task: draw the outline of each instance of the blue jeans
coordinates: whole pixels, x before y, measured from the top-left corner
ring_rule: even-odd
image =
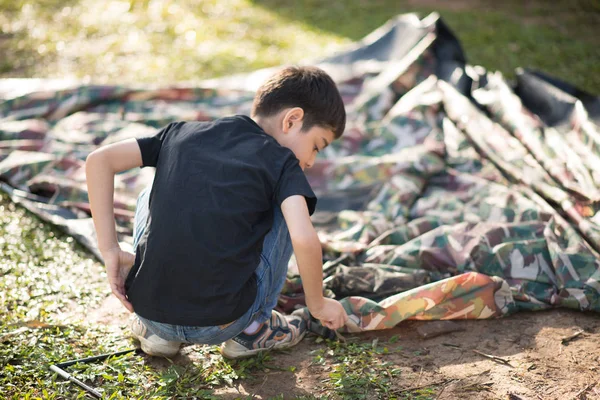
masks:
[[[237,336],[254,321],[261,323],[270,319],[287,276],[287,266],[293,250],[287,226],[279,206],[274,205],[274,211],[273,226],[265,237],[259,264],[255,271],[257,282],[257,292],[255,301],[246,313],[236,320],[229,324],[218,326],[208,326],[204,327],[173,325],[149,320],[137,315],[140,319],[152,333],[166,340],[188,343],[207,344],[218,344]],[[134,222],[134,249],[136,248],[145,229],[149,211],[148,205],[151,186],[142,191],[138,198]],[[200,303],[197,307],[203,307]]]

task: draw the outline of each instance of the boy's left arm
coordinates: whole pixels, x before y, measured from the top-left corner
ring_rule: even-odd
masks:
[[[133,265],[135,257],[133,254],[121,250],[117,238],[114,214],[114,177],[116,173],[137,167],[143,164],[141,152],[136,139],[130,139],[99,148],[90,154],[86,160],[86,176],[91,213],[97,233],[98,247],[104,260],[111,289],[115,295],[129,311],[133,312],[133,307],[126,297],[124,284],[128,273]]]
[[[282,202],[281,207],[289,232],[302,281],[307,306],[312,316],[320,320],[325,327],[335,330],[343,326],[346,322],[348,317],[342,305],[337,301],[323,296],[322,250],[320,241],[310,219],[306,201],[303,195],[293,195]]]

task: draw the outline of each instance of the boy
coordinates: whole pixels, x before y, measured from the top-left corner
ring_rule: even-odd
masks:
[[[173,357],[182,343],[220,344],[224,357],[233,358],[249,356],[268,349],[292,347],[306,334],[306,323],[299,317],[282,315],[274,310],[285,279],[292,248],[296,256],[309,311],[329,329],[339,329],[348,318],[341,304],[322,295],[322,255],[320,242],[310,220],[316,204],[316,198],[302,171],[313,166],[317,153],[343,134],[346,117],[343,102],[333,80],[322,70],[312,67],[288,67],[270,78],[257,92],[252,108],[251,118],[244,116],[225,117],[211,122],[181,122],[169,124],[152,137],[127,140],[98,149],[87,157],[86,170],[89,199],[100,250],[104,259],[112,291],[130,312],[135,312],[132,330],[146,354]],[[133,167],[157,167],[153,185],[140,194],[134,224],[134,255],[120,250],[116,235],[113,210],[114,174]]]

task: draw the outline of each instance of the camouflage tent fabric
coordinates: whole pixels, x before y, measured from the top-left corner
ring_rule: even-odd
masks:
[[[327,70],[337,81],[348,111],[348,128],[343,138],[330,146],[307,174],[320,199],[314,219],[324,250],[324,293],[341,300],[352,320],[343,330],[350,332],[391,328],[404,319],[468,319],[500,317],[516,311],[562,307],[600,312],[600,99],[535,71],[518,70],[515,84],[508,83],[501,74],[467,64],[458,40],[435,13],[421,20],[414,15],[398,16],[347,50],[326,59],[310,62]],[[0,80],[0,186],[17,202],[76,237],[98,256],[86,192],[84,168],[85,158],[95,147],[127,138],[147,135],[175,120],[208,120],[237,113],[248,114],[254,91],[273,69],[202,82],[194,87],[174,85],[166,88],[82,85],[67,81]],[[136,196],[154,177],[147,169],[124,172],[116,177],[115,207],[121,242],[130,244]],[[289,279],[278,304],[282,311],[304,314],[312,331],[327,336],[333,335],[307,313],[294,260],[290,260]]]

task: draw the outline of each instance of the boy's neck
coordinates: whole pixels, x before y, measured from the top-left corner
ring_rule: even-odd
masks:
[[[277,131],[275,127],[277,122],[274,118],[268,118],[257,116],[252,116],[251,119],[253,119],[268,135],[274,137],[276,140],[277,138],[275,134]]]

